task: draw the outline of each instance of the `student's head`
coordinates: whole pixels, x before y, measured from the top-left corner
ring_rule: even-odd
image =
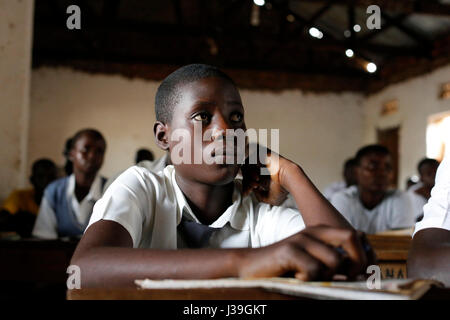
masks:
[[[145,160],[153,161],[154,160],[154,156],[151,150],[147,149],[140,149],[136,152],[135,161],[136,165],[138,163]]]
[[[30,177],[30,181],[36,191],[39,193],[43,192],[47,185],[49,184],[57,178],[57,168],[54,162],[48,159],[39,159],[33,163],[32,168],[32,172]]]
[[[345,161],[344,166],[343,174],[347,187],[351,186],[356,184],[356,159],[352,158]]]
[[[375,144],[373,145],[369,145],[362,148],[358,151],[355,157],[356,164],[357,182],[358,188],[364,191],[378,193],[386,192],[388,189],[393,177],[393,171],[391,155],[389,151],[386,147]]]
[[[424,185],[424,186],[432,188],[435,184],[435,180],[436,172],[439,166],[439,162],[437,160],[428,158],[424,158],[419,162],[418,167],[418,172],[420,176],[420,180]]]
[[[418,181],[416,176],[411,176],[413,177],[408,177],[405,183],[405,190],[407,190],[414,185],[418,183],[416,182]]]
[[[66,141],[63,152],[63,156],[65,157],[66,161],[65,165],[64,166],[64,171],[67,176],[71,175],[73,171],[73,165],[71,161],[70,160],[70,151],[72,147],[72,138],[68,138]]]
[[[94,175],[98,172],[102,165],[106,148],[106,141],[100,132],[94,129],[83,129],[75,134],[72,139],[72,143],[69,155],[69,159],[73,164],[74,174],[81,173],[89,175]]]
[[[175,167],[178,175],[186,178],[191,179],[207,184],[219,185],[228,183],[233,180],[239,169],[237,164],[232,165],[206,164],[202,160],[202,164],[194,164],[194,154],[202,151],[215,140],[219,141],[224,137],[226,129],[241,129],[246,130],[244,119],[244,110],[240,95],[233,81],[225,74],[215,67],[201,64],[194,64],[180,68],[164,79],[157,91],[155,102],[156,120],[154,130],[156,141],[159,147],[170,152]],[[194,143],[194,127],[196,123],[201,129],[202,136],[207,130],[212,133],[211,141],[205,141],[200,137],[201,143]],[[184,161],[180,164],[173,160],[175,155],[180,149],[180,142],[184,151],[190,151],[189,161]],[[178,139],[172,135],[175,131],[180,132],[179,128],[188,133],[190,137]]]

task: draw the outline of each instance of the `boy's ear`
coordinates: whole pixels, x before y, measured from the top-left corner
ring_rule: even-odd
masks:
[[[158,122],[155,122],[153,130],[154,130],[155,140],[156,144],[163,150],[165,151],[169,150],[168,126],[160,121],[156,121]]]

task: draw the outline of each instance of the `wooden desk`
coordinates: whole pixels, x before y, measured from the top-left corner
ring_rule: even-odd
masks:
[[[411,243],[412,240],[410,235],[368,235],[367,238],[371,244],[378,258],[378,265],[380,266],[382,274],[382,279],[402,279],[407,278],[407,273],[406,264]]]
[[[129,288],[102,288],[98,289],[89,289],[67,290],[67,300],[233,300],[313,300],[309,298],[286,295],[268,291],[260,288],[232,288],[198,289],[180,289],[176,290],[158,289],[151,290],[147,289]],[[419,300],[450,300],[450,288],[443,288],[433,287]]]
[[[23,298],[27,296],[34,298],[48,296],[64,299],[65,297],[67,275],[66,271],[78,242],[58,241],[49,241],[33,240],[29,240],[7,241],[0,241],[0,286],[2,289],[0,297],[4,296],[7,298]]]
[[[161,289],[155,290],[132,288],[103,288],[99,289],[89,289],[67,290],[67,300],[298,300],[303,298],[293,296],[285,295],[258,288],[226,288],[204,289],[183,289],[175,290]]]

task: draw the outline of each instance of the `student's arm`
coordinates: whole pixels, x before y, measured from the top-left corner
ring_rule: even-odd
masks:
[[[443,282],[446,286],[450,286],[450,231],[445,229],[437,228],[427,228],[417,232],[414,236],[408,258],[407,265],[408,277],[411,278],[433,279]]]
[[[345,228],[353,230],[351,226],[347,221],[330,203],[319,191],[310,180],[301,167],[293,162],[274,153],[269,153],[268,160],[264,160],[271,175],[262,177],[259,173],[260,166],[254,165],[244,165],[242,168],[244,179],[244,189],[253,191],[259,200],[275,205],[279,204],[286,195],[286,193],[290,193],[295,200],[297,207],[301,213],[306,225],[306,226],[325,225],[338,228]]]
[[[207,279],[229,277],[238,277],[247,278],[280,276],[288,272],[294,272],[296,277],[302,280],[329,280],[335,273],[345,274],[352,277],[365,271],[367,260],[358,236],[351,230],[326,227],[316,227],[308,228],[284,240],[269,246],[255,249],[201,249],[171,250],[133,249],[133,241],[128,231],[117,222],[105,220],[98,220],[87,229],[72,258],[71,264],[79,266],[81,271],[81,288],[134,286],[135,279]],[[348,253],[348,257],[344,258],[334,247],[341,247]],[[340,270],[348,263],[348,268]]]

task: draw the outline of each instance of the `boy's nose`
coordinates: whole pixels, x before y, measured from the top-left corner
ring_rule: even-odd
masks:
[[[219,137],[224,137],[226,134],[226,130],[229,129],[233,129],[233,128],[229,123],[223,116],[220,115],[216,117],[217,118],[213,121],[212,132],[212,137],[214,140]]]

